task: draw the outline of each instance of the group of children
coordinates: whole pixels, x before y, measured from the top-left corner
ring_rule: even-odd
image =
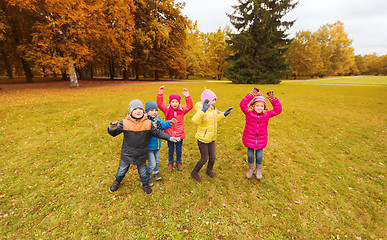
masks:
[[[110,192],[116,191],[128,170],[131,164],[136,165],[144,191],[149,195],[152,191],[151,187],[153,183],[151,179],[152,174],[157,182],[162,179],[159,170],[159,152],[161,145],[161,139],[168,140],[168,172],[173,170],[175,151],[176,153],[176,166],[179,171],[183,171],[182,158],[182,147],[185,136],[184,129],[184,115],[193,108],[193,103],[188,91],[185,87],[182,93],[186,101],[186,106],[181,106],[181,97],[177,94],[170,94],[169,99],[169,104],[164,104],[163,96],[164,86],[160,86],[157,96],[157,103],[149,100],[145,105],[138,99],[131,101],[129,105],[129,112],[121,122],[109,122],[108,133],[114,137],[124,132],[121,153],[121,160],[118,167],[113,184],[109,188]],[[256,179],[261,179],[262,155],[267,143],[267,126],[270,118],[281,113],[282,108],[278,98],[274,97],[273,92],[268,92],[267,97],[273,106],[272,110],[268,111],[265,96],[255,88],[243,98],[240,104],[241,110],[246,116],[246,123],[243,135],[243,143],[247,148],[249,168],[246,174],[246,178],[251,178],[256,169]],[[201,95],[201,101],[195,104],[195,113],[191,121],[198,126],[195,136],[197,141],[201,157],[191,172],[191,177],[198,182],[202,181],[199,172],[208,161],[206,173],[209,177],[213,178],[217,176],[213,171],[216,156],[215,147],[215,142],[217,134],[217,122],[228,116],[233,108],[229,108],[224,112],[217,110],[215,106],[217,98],[215,92],[205,88]],[[158,114],[158,108],[165,114],[165,121],[161,120]],[[148,159],[148,165],[145,164]]]

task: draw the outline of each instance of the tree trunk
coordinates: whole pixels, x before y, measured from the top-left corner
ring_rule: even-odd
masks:
[[[78,80],[76,73],[76,72],[73,60],[71,57],[69,57],[68,70],[69,71],[70,85],[71,88],[76,87],[76,88],[79,87]]]
[[[129,78],[129,74],[128,70],[124,69],[123,70],[123,80],[128,80]]]
[[[24,72],[27,82],[28,83],[32,83],[33,81],[33,76],[30,64],[25,60],[21,57],[20,59],[23,67]]]
[[[83,67],[84,68],[78,69],[78,73],[79,79],[85,80],[89,80],[93,78],[92,67],[92,63],[88,63],[88,64]]]
[[[67,81],[69,80],[66,70],[64,70],[61,72],[62,78],[62,80]]]
[[[136,63],[134,68],[135,74],[135,79],[138,80],[139,80],[139,67],[137,63]]]
[[[110,57],[109,62],[110,78],[112,80],[114,80],[115,74],[115,66],[113,57]]]
[[[158,81],[159,79],[158,70],[155,70],[155,80]]]
[[[12,68],[10,64],[8,59],[8,55],[6,53],[4,48],[4,44],[0,41],[0,43],[1,55],[5,65],[7,73],[7,76],[11,79],[13,79],[13,75]]]

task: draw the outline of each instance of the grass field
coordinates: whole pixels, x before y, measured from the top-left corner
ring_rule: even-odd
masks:
[[[386,239],[386,165],[387,87],[381,86],[308,85],[289,83],[257,86],[263,93],[272,90],[282,103],[283,112],[269,122],[269,142],[264,151],[263,180],[246,179],[247,164],[246,149],[241,142],[244,125],[244,116],[239,107],[240,100],[252,89],[253,85],[238,85],[223,83],[190,83],[182,84],[165,84],[165,102],[169,94],[178,93],[186,86],[196,103],[205,85],[217,94],[217,108],[223,111],[233,105],[234,111],[218,125],[217,158],[214,169],[219,178],[211,179],[201,170],[202,182],[196,184],[189,174],[200,156],[194,135],[196,128],[191,121],[194,111],[189,112],[185,118],[186,138],[183,145],[183,172],[167,173],[167,147],[165,141],[161,150],[160,170],[163,180],[154,184],[152,195],[147,195],[143,192],[135,165],[131,168],[117,192],[110,194],[108,190],[118,166],[122,135],[112,138],[106,131],[109,122],[121,120],[126,113],[130,100],[137,98],[143,101],[156,100],[158,85],[128,85],[71,89],[67,88],[0,90],[0,161],[0,234],[5,239],[293,239]],[[357,78],[341,81],[362,84],[370,80]],[[375,81],[387,82],[387,78],[379,77]]]

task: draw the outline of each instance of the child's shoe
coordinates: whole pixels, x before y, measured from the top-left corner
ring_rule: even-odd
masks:
[[[208,168],[206,172],[208,176],[212,178],[216,178],[217,176],[212,170],[208,170]]]
[[[201,180],[201,178],[198,173],[199,172],[197,172],[194,170],[192,170],[191,173],[191,177],[198,182],[202,181]]]
[[[262,164],[257,164],[256,167],[257,165],[256,170],[256,177],[259,181],[262,177],[261,171],[262,169]]]
[[[169,162],[168,165],[167,170],[169,171],[167,172],[172,172],[173,170],[173,162]]]
[[[111,186],[110,186],[109,190],[111,193],[115,192],[118,188],[120,184],[121,183],[115,180]]]
[[[251,178],[255,170],[254,162],[253,164],[249,164],[249,169],[247,173],[246,172],[246,176],[248,179]]]
[[[145,193],[147,194],[151,194],[152,193],[152,189],[151,188],[149,185],[150,184],[143,184],[143,188]]]
[[[156,181],[158,181],[162,180],[162,178],[159,172],[155,174],[154,173],[154,177]]]
[[[177,168],[180,172],[181,171],[183,170],[182,162],[180,161],[178,162],[176,162]]]
[[[154,185],[151,179],[150,179],[148,183],[149,186],[153,186]]]

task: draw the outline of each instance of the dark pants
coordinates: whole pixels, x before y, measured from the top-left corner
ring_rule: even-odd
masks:
[[[130,165],[131,164],[126,163],[125,161],[121,160],[117,171],[115,175],[116,179],[116,181],[121,182],[125,176],[129,169]],[[148,183],[150,178],[150,175],[148,175],[147,168],[145,160],[142,164],[137,165],[138,175],[139,173],[140,179],[140,180],[143,185]]]
[[[176,162],[181,162],[182,160],[182,151],[183,139],[180,140],[182,141],[176,143],[168,141],[168,160],[170,163],[174,162],[174,158],[175,146],[176,148]]]
[[[212,171],[215,162],[216,154],[216,148],[215,141],[208,143],[203,143],[199,141],[196,142],[198,142],[198,146],[201,154],[201,158],[197,163],[193,170],[196,172],[199,172],[200,170],[207,162],[208,160],[207,171]]]

